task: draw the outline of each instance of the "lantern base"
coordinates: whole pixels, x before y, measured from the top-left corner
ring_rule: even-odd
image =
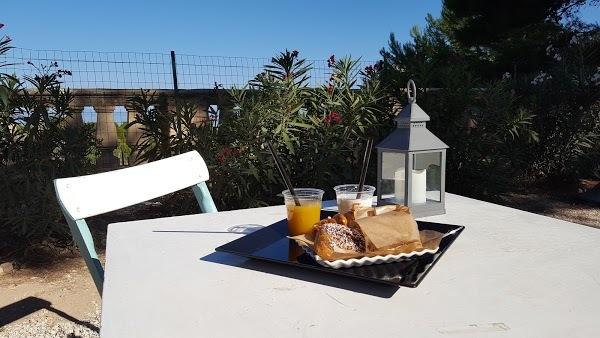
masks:
[[[414,218],[418,218],[430,216],[441,215],[445,214],[446,212],[445,207],[444,209],[430,210],[426,210],[422,211],[414,210],[414,207],[408,207],[410,208]]]
[[[410,209],[412,214],[416,218],[445,214],[446,212],[444,204],[437,202],[428,201],[425,203],[413,205],[407,205]],[[385,205],[405,205],[403,204],[394,202],[393,199],[380,198],[382,199],[378,199],[377,206]]]

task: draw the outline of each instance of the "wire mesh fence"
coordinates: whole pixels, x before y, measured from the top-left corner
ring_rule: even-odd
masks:
[[[174,94],[174,78],[173,70],[176,69],[177,87],[182,90],[189,90],[194,95],[204,95],[217,85],[227,90],[233,87],[241,88],[258,74],[264,71],[264,66],[271,63],[271,58],[230,57],[216,56],[200,56],[180,54],[160,53],[35,50],[19,48],[13,48],[0,57],[0,64],[5,63],[10,64],[0,70],[4,73],[13,74],[21,79],[39,74],[43,67],[58,64],[50,70],[60,69],[70,71],[72,75],[61,78],[63,88],[70,88],[75,97],[71,105],[74,116],[72,123],[96,123],[96,137],[102,141],[102,154],[97,162],[100,170],[110,170],[129,163],[117,154],[123,155],[124,143],[130,147],[135,144],[140,135],[137,126],[133,126],[121,135],[117,130],[127,122],[131,122],[134,115],[125,106],[128,98],[141,89],[159,91],[170,97]],[[332,69],[327,66],[327,60],[306,60],[313,68],[306,74],[310,76],[308,86],[315,87],[324,84],[330,79]],[[362,61],[357,65],[362,69],[374,62]],[[216,113],[217,124],[219,111],[216,105],[212,108]],[[209,107],[204,107],[202,114],[207,114]]]
[[[31,76],[39,72],[36,68],[58,62],[58,68],[71,71],[73,75],[62,78],[65,87],[83,89],[173,89],[173,66],[170,53],[106,52],[84,51],[37,50],[18,48],[13,48],[0,59],[12,65],[3,68],[4,72],[20,76],[27,75]],[[233,87],[241,88],[263,70],[265,65],[270,64],[270,58],[231,57],[219,56],[203,56],[175,54],[178,89],[211,89],[217,84],[226,89]],[[324,83],[329,79],[331,72],[326,60],[306,60],[311,66],[309,86],[314,87]],[[358,63],[361,69],[374,63],[373,61],[362,61]]]

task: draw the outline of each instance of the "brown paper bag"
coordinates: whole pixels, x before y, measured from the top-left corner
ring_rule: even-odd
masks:
[[[367,246],[367,251],[369,255],[377,254],[382,255],[406,253],[414,251],[420,251],[423,249],[417,224],[409,208],[402,206],[390,206],[381,207],[375,208],[374,212],[375,216],[367,217],[355,220],[350,227],[355,227],[363,233]]]

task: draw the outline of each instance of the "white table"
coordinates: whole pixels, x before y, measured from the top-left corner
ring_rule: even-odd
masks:
[[[447,193],[447,215],[428,217],[421,220],[462,225],[467,227],[417,288],[395,287],[257,260],[251,260],[225,253],[215,252],[214,248],[240,237],[239,230],[268,225],[286,217],[284,206],[110,224],[108,229],[107,260],[102,309],[101,334],[103,338],[116,337],[396,337],[600,337],[600,230]]]

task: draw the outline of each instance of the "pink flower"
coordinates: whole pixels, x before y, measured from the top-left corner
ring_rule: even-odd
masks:
[[[326,125],[329,125],[333,123],[340,123],[341,119],[339,114],[336,112],[332,112],[325,117],[325,121]]]
[[[0,23],[0,29],[4,27],[4,24]]]
[[[293,56],[291,57],[295,57],[294,58],[298,56],[299,52],[296,50],[294,50],[291,55]]]
[[[333,55],[331,55],[329,59],[328,58],[327,63],[328,67],[332,67],[335,63],[335,56]]]
[[[239,155],[240,153],[240,151],[238,149],[234,149],[233,152],[234,155]]]
[[[224,154],[229,154],[230,151],[229,148],[223,148],[222,151]]]
[[[219,162],[223,162],[224,160],[224,156],[223,155],[219,155],[217,158]]]
[[[333,92],[333,89],[335,89],[331,86],[327,86],[328,93],[329,92]]]
[[[5,39],[7,41],[11,41],[12,40],[10,36],[7,35]]]

